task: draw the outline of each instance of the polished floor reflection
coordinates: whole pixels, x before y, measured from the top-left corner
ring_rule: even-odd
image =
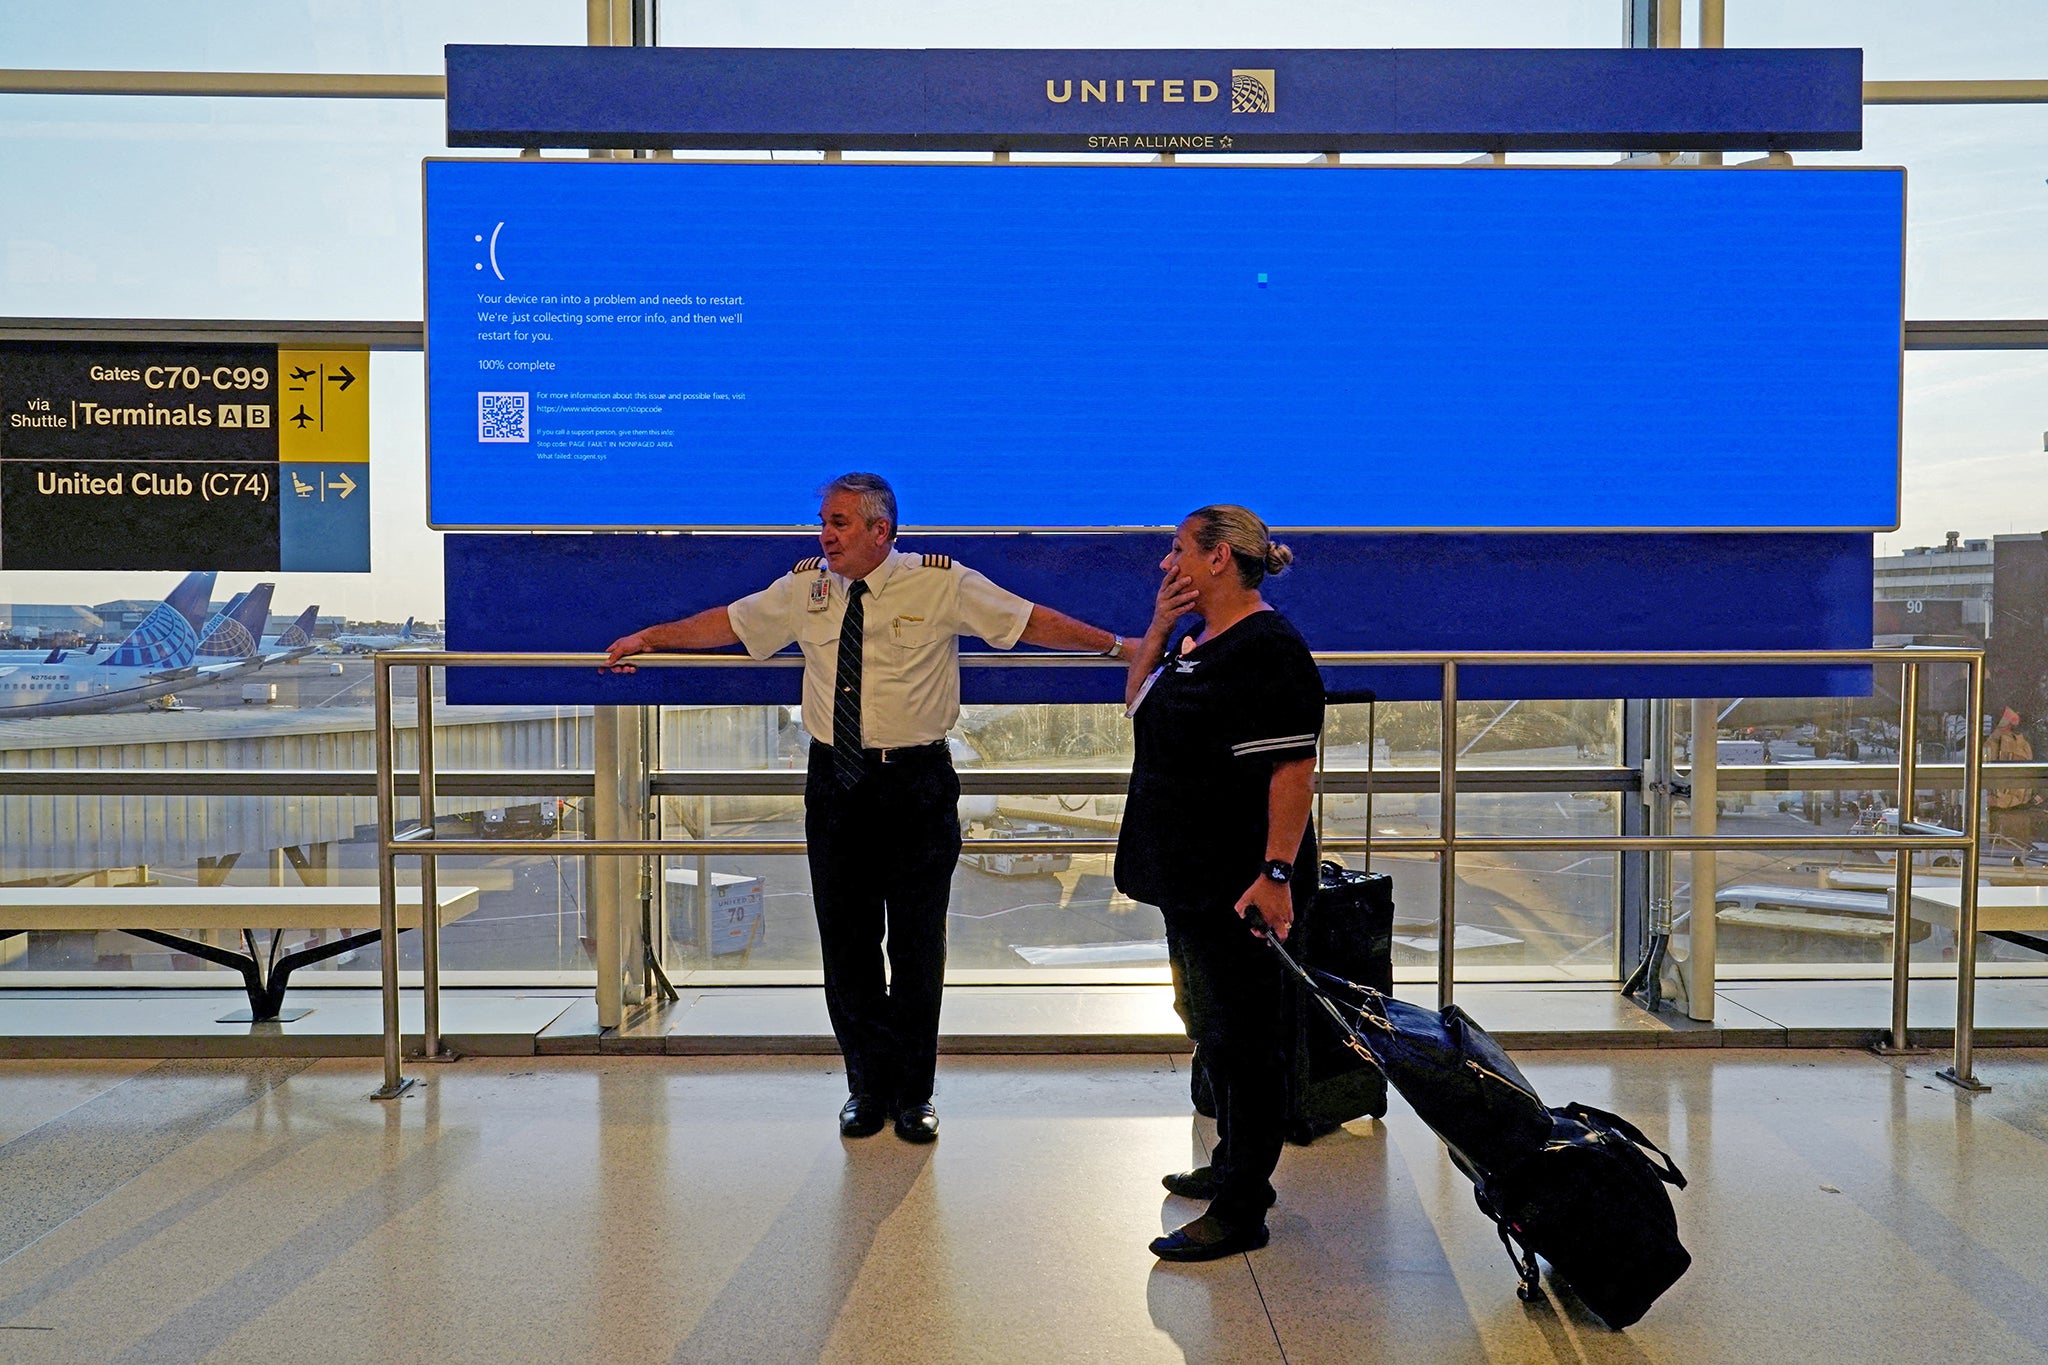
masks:
[[[1165,1056],[944,1058],[937,1146],[840,1139],[831,1121],[844,1090],[835,1059],[636,1057],[479,1059],[423,1070],[416,1091],[394,1104],[368,1101],[376,1068],[358,1060],[0,1061],[0,1359],[11,1361],[357,1361],[370,1360],[1352,1362],[2048,1361],[2048,1052],[1982,1052],[1977,1072],[1994,1090],[1966,1096],[1933,1077],[1944,1056],[1882,1060],[1857,1052],[1659,1050],[1525,1053],[1525,1067],[1553,1104],[1578,1099],[1627,1114],[1667,1146],[1694,1181],[1676,1199],[1695,1269],[1634,1329],[1609,1333],[1552,1284],[1546,1303],[1520,1304],[1506,1256],[1434,1137],[1402,1107],[1284,1156],[1269,1249],[1211,1265],[1161,1267],[1144,1250],[1148,1238],[1198,1210],[1164,1196],[1157,1176],[1199,1159],[1207,1128],[1188,1114],[1183,1059]]]

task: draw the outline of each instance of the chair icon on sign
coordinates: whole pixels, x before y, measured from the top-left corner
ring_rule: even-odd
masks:
[[[291,477],[296,496],[303,498],[311,496],[315,490],[314,486],[301,479],[297,472],[293,470]]]

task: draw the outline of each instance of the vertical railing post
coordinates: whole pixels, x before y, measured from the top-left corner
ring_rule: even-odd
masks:
[[[598,1028],[615,1029],[625,1021],[625,920],[621,911],[626,885],[615,857],[592,857],[588,879],[590,890],[590,933],[598,967]],[[636,836],[627,829],[618,798],[618,756],[625,717],[624,706],[597,706],[592,719],[595,782],[590,795],[590,833],[599,839],[628,839]]]
[[[1687,1012],[1692,1020],[1711,1023],[1715,1016],[1717,945],[1717,854],[1711,849],[1699,849],[1690,855],[1692,873]],[[1690,833],[1711,837],[1718,833],[1718,709],[1716,701],[1695,698],[1691,707]]]
[[[1909,1050],[1909,1005],[1910,977],[1909,960],[1913,879],[1912,856],[1908,850],[1895,850],[1896,864],[1893,911],[1892,982],[1890,1022],[1887,1051],[1904,1053]],[[1916,782],[1919,664],[1908,661],[1901,664],[1898,772],[1896,802],[1900,834],[1914,817]]]
[[[420,935],[423,975],[423,1014],[422,1057],[428,1060],[453,1060],[443,1048],[440,1023],[440,980],[437,858],[426,852],[420,856],[421,906]],[[433,840],[436,820],[436,773],[431,666],[423,665],[416,668],[418,783],[422,839]]]
[[[1983,657],[1968,661],[1968,707],[1966,733],[1963,831],[1966,841],[1962,851],[1957,924],[1957,1002],[1953,1065],[1937,1074],[1965,1090],[1979,1091],[1989,1089],[1973,1076],[1973,1038],[1977,956],[1978,893],[1982,764],[1982,723],[1984,699]]]
[[[1667,698],[1650,698],[1645,705],[1644,745],[1641,766],[1643,831],[1649,836],[1667,836],[1673,833],[1673,785],[1676,775],[1674,731],[1675,702]],[[1653,848],[1644,854],[1648,891],[1647,924],[1651,933],[1662,932],[1669,938],[1676,934],[1674,852]],[[1680,978],[1687,983],[1688,997],[1686,1003],[1690,1008],[1690,970]]]
[[[1456,868],[1455,860],[1457,729],[1457,663],[1447,659],[1442,663],[1440,735],[1440,836],[1444,842],[1439,864],[1438,1009],[1442,1009],[1454,1001],[1455,894]]]
[[[395,1099],[413,1083],[402,1075],[401,1062],[395,857],[396,807],[390,674],[382,655],[372,655],[374,747],[376,762],[377,854],[379,881],[380,965],[384,1066],[383,1085],[372,1098]]]

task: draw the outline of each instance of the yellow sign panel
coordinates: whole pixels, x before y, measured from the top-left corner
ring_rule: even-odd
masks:
[[[280,461],[288,463],[368,463],[369,454],[369,354],[368,350],[278,349],[278,440]]]

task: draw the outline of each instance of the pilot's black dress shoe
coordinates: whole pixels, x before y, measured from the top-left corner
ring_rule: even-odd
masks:
[[[928,1102],[904,1106],[897,1114],[894,1121],[895,1133],[904,1141],[923,1144],[935,1141],[938,1135],[939,1122],[933,1105]]]
[[[845,1137],[862,1138],[878,1133],[888,1120],[887,1108],[881,1100],[871,1095],[857,1093],[850,1097],[839,1113],[839,1129]]]
[[[1245,1225],[1232,1225],[1211,1214],[1205,1214],[1191,1222],[1152,1241],[1149,1249],[1161,1260],[1179,1262],[1195,1262],[1219,1259],[1266,1246],[1269,1240],[1269,1228],[1262,1222]]]
[[[1191,1170],[1169,1174],[1163,1177],[1161,1183],[1166,1190],[1178,1197],[1192,1200],[1209,1201],[1217,1197],[1222,1187],[1212,1167],[1205,1165]]]

